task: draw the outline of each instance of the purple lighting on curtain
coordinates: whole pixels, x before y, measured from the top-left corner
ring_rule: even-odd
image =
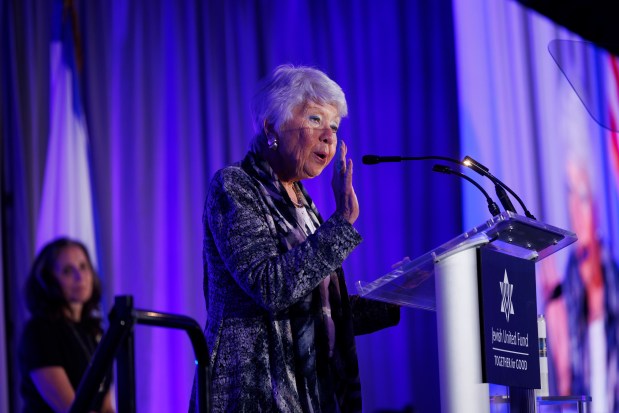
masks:
[[[203,323],[206,316],[202,288],[202,209],[209,179],[217,169],[242,158],[253,135],[249,103],[257,81],[281,63],[313,65],[323,70],[344,87],[351,115],[343,122],[340,137],[346,141],[355,164],[355,185],[362,206],[358,227],[365,240],[344,265],[352,293],[355,280],[369,281],[387,272],[392,264],[407,255],[414,258],[461,232],[458,183],[433,176],[430,164],[414,164],[370,168],[361,164],[361,155],[372,152],[415,155],[434,154],[458,157],[456,91],[450,2],[369,2],[361,8],[356,1],[322,2],[272,0],[268,3],[222,2],[142,2],[118,0],[111,8],[105,1],[85,2],[87,110],[91,120],[95,158],[93,162],[102,229],[102,255],[112,288],[107,294],[133,294],[137,307],[186,314]],[[402,409],[408,405],[427,412],[438,407],[438,388],[435,317],[433,313],[405,309],[400,327],[358,338],[365,410]],[[176,411],[186,408],[195,366],[187,340],[179,334],[140,327],[136,329],[138,410]],[[334,210],[329,167],[321,177],[307,183],[311,194],[325,218]],[[314,14],[317,7],[329,12]]]

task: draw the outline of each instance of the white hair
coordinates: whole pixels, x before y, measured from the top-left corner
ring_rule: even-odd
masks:
[[[310,101],[320,104],[331,104],[336,107],[339,117],[343,119],[347,114],[347,105],[344,93],[339,85],[329,78],[326,74],[319,70],[311,67],[287,64],[278,66],[268,78],[264,79],[253,98],[251,107],[252,111],[255,136],[252,142],[252,148],[257,151],[266,139],[263,130],[265,122],[273,126],[276,131],[280,131],[283,124],[292,118],[293,110],[299,105]]]

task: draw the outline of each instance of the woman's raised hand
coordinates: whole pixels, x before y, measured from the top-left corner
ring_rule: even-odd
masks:
[[[359,216],[359,206],[356,194],[352,183],[353,167],[353,163],[351,159],[346,160],[347,147],[344,141],[340,141],[338,145],[333,172],[332,186],[336,203],[336,213],[340,214],[349,222],[353,224]]]

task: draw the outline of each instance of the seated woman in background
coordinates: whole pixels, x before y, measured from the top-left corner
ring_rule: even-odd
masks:
[[[26,303],[32,317],[27,323],[24,329],[19,350],[19,363],[22,376],[21,391],[24,404],[23,412],[67,412],[75,398],[75,393],[95,351],[103,332],[101,324],[100,311],[101,288],[99,279],[95,273],[86,247],[80,242],[65,238],[60,238],[49,243],[41,250],[35,260],[26,283]],[[91,410],[99,412],[113,412],[109,374],[91,405]]]

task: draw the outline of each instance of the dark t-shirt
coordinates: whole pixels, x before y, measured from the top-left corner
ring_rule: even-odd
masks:
[[[78,388],[80,381],[88,366],[97,346],[97,338],[88,331],[84,325],[66,319],[52,320],[40,318],[32,318],[27,323],[24,329],[18,354],[20,370],[22,377],[20,389],[24,404],[23,412],[53,412],[37,390],[30,376],[30,372],[39,368],[57,366],[62,367],[65,371],[74,390]],[[100,410],[102,399],[109,388],[109,379],[105,379],[105,384],[99,391],[93,410]]]

